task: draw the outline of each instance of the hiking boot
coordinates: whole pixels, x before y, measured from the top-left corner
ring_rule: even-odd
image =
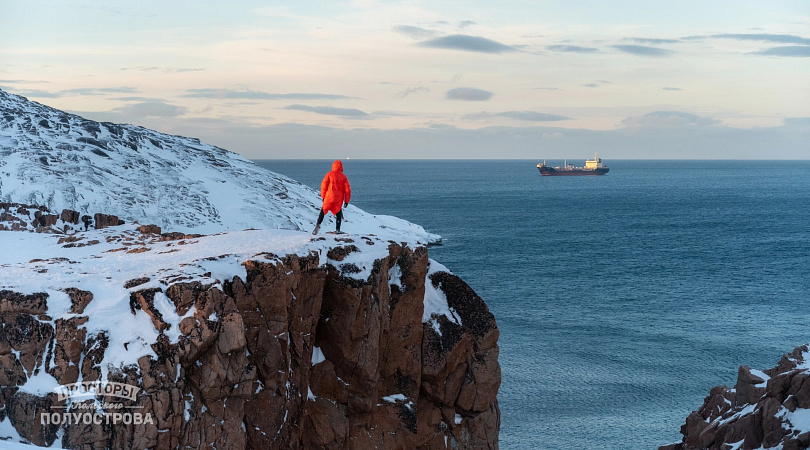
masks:
[[[318,224],[316,224],[316,226],[312,232],[313,235],[317,235],[318,231],[319,233],[320,225]]]

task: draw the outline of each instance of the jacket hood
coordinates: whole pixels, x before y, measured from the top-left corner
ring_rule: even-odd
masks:
[[[343,166],[341,161],[339,160],[337,160],[333,162],[332,167],[332,171],[344,172],[343,171]]]

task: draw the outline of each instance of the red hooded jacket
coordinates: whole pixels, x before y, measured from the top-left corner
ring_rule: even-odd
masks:
[[[321,185],[321,196],[323,199],[322,211],[327,212],[331,212],[336,215],[342,208],[343,204],[350,202],[351,192],[351,188],[348,179],[343,173],[343,167],[341,161],[335,160],[332,166],[332,171],[326,174]]]

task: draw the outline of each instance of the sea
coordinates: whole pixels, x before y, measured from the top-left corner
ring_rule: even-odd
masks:
[[[782,355],[810,341],[810,161],[732,161],[626,160],[605,161],[610,168],[608,175],[591,177],[541,177],[533,160],[342,160],[352,187],[352,204],[372,213],[399,216],[443,236],[442,244],[429,249],[430,256],[464,279],[486,302],[498,322],[502,382],[498,396],[501,413],[500,446],[505,449],[652,449],[681,440],[680,428],[688,414],[699,407],[714,385],[734,386],[739,365],[762,369],[774,367]],[[256,163],[317,189],[332,160],[263,160]],[[351,234],[351,215],[342,228]]]

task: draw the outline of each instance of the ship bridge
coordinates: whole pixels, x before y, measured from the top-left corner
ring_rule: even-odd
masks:
[[[595,154],[593,160],[586,160],[585,165],[585,169],[595,169],[604,168],[606,167],[602,162],[601,158],[598,158],[597,154]]]

